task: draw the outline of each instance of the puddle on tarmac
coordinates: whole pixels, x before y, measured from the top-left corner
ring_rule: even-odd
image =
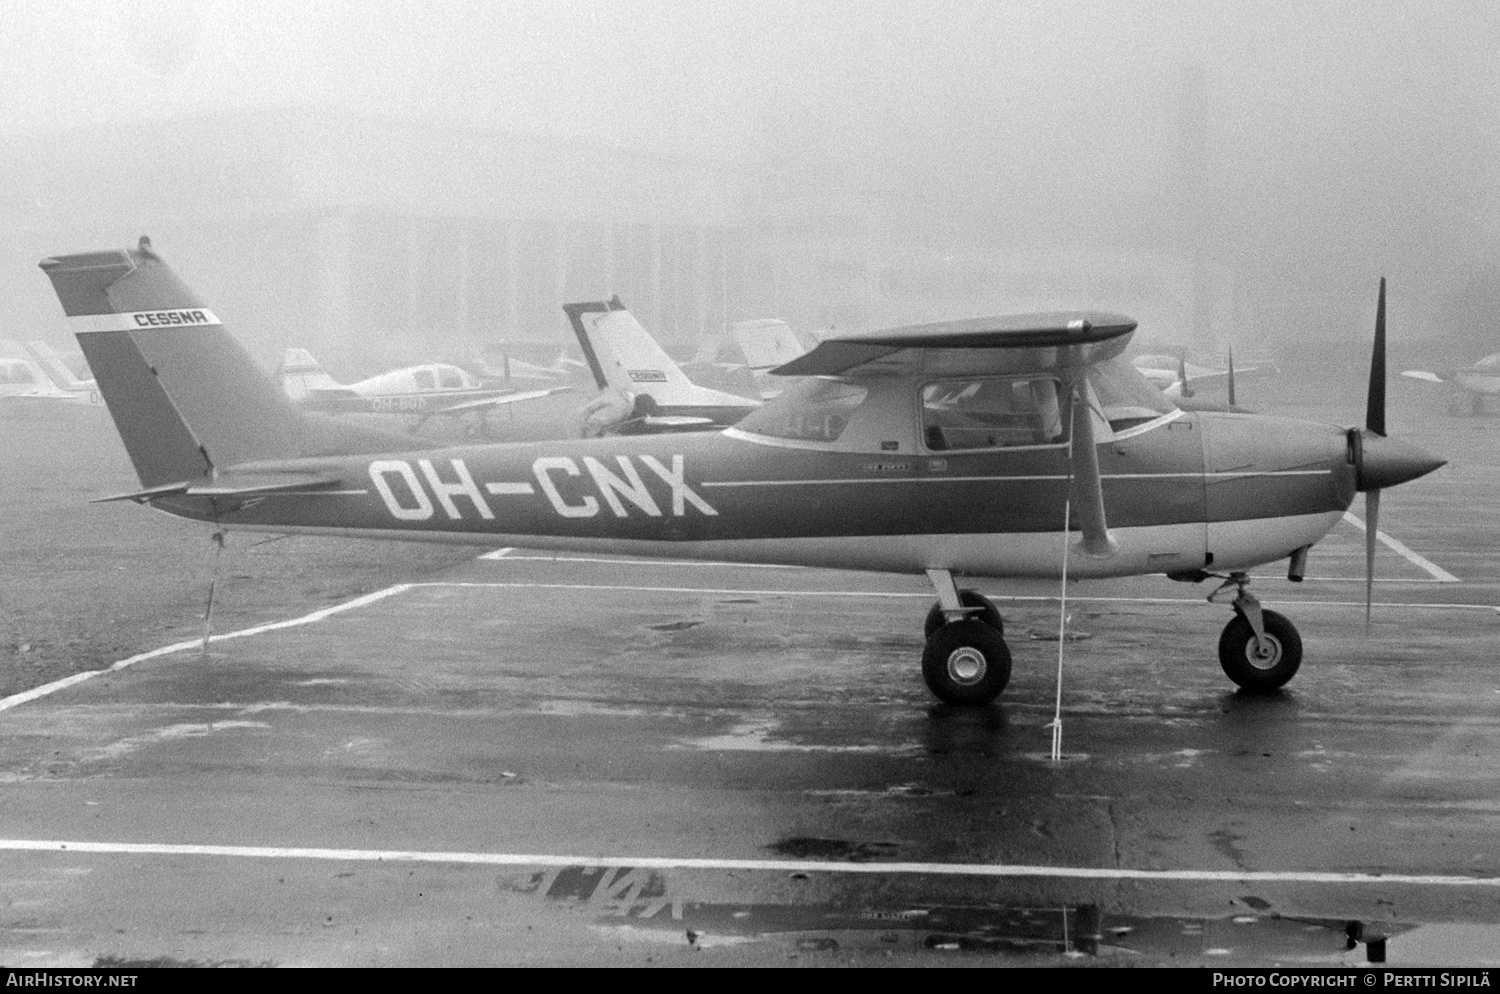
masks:
[[[685,631],[703,624],[703,620],[681,620],[679,621],[648,625],[647,628],[658,631],[669,632]]]
[[[1153,963],[1268,965],[1345,965],[1418,963],[1416,938],[1432,949],[1445,927],[1283,916],[1265,911],[1215,918],[1119,914],[1089,904],[1058,907],[927,904],[851,906],[845,903],[743,903],[690,900],[676,889],[663,871],[625,866],[579,865],[545,870],[501,882],[505,889],[576,907],[602,927],[627,927],[640,939],[708,945],[792,939],[800,950],[817,951],[862,950],[1056,957],[1060,960],[1093,957]],[[851,856],[848,842],[810,838],[786,841],[787,854],[835,858]],[[1470,947],[1466,953],[1450,949],[1456,963],[1484,953]],[[1482,930],[1490,938],[1500,932],[1495,926],[1452,926]],[[1245,899],[1241,907],[1264,905],[1256,899]]]

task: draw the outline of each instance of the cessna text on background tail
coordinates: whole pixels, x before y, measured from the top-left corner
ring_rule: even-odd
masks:
[[[41,262],[75,328],[145,489],[130,497],[165,511],[232,529],[370,536],[925,573],[937,589],[922,666],[929,687],[946,701],[987,702],[1004,688],[1011,666],[999,616],[990,601],[956,586],[952,575],[1041,576],[1117,576],[1165,572],[1192,581],[1219,575],[1236,611],[1219,643],[1221,663],[1233,681],[1254,689],[1281,685],[1295,672],[1302,655],[1297,630],[1248,593],[1246,569],[1290,556],[1294,574],[1360,490],[1370,494],[1425,474],[1442,463],[1413,447],[1384,438],[1383,303],[1364,430],[1267,417],[1184,413],[1171,405],[1119,356],[1136,325],[1118,314],[1076,312],[1027,315],[902,328],[863,338],[828,339],[778,372],[808,377],[723,432],[653,435],[396,451],[357,435],[338,436],[294,406],[144,240],[137,249],[50,258]]]

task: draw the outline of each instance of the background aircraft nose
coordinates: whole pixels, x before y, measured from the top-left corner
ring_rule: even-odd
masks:
[[[1438,458],[1412,444],[1381,436],[1367,430],[1359,433],[1361,450],[1358,466],[1357,489],[1362,492],[1378,490],[1411,481],[1429,473],[1445,464],[1447,460]]]

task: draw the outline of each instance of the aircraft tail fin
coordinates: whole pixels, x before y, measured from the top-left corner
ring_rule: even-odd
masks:
[[[784,321],[773,319],[758,319],[738,322],[731,329],[734,338],[752,371],[759,373],[787,364],[810,350],[810,344],[803,341]]]
[[[660,404],[690,404],[696,402],[696,386],[616,297],[607,303],[568,304],[564,307],[599,388],[632,395],[647,394]]]
[[[342,386],[324,370],[309,350],[301,348],[287,348],[284,352],[282,362],[277,372],[284,393],[294,401],[300,401],[316,390],[337,389]]]
[[[59,256],[41,262],[68,317],[144,488],[214,478],[220,469],[243,463],[343,451],[360,440],[347,431],[314,427],[211,311],[172,271],[143,236],[137,248]]]

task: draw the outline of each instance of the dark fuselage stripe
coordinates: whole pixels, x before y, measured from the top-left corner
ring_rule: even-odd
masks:
[[[750,481],[705,481],[700,485],[704,487],[780,486],[799,485],[829,485],[875,483],[1010,482],[1068,480],[1067,474],[1050,475],[1000,476],[920,476],[886,477],[878,476],[837,479],[758,480]],[[1208,473],[1145,473],[1103,474],[1101,479],[1218,479],[1260,477],[1319,476],[1330,475],[1331,469],[1315,470],[1261,471],[1212,472]]]

